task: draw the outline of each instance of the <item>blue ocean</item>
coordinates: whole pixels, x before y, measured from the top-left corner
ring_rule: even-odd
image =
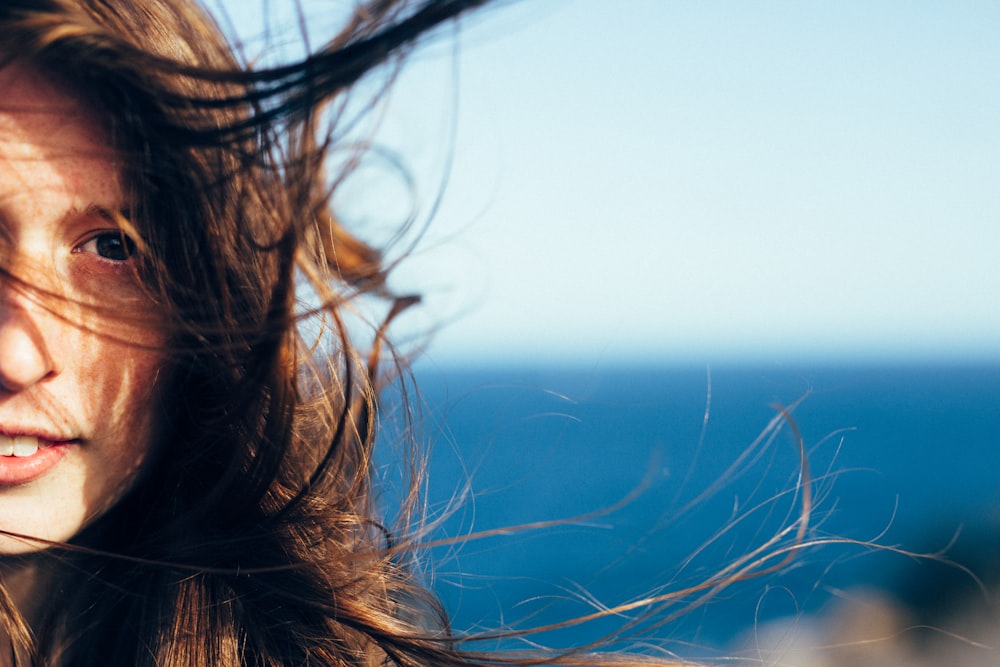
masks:
[[[957,568],[921,570],[923,560],[898,552],[943,553],[981,569],[1000,564],[1000,364],[959,365],[796,364],[689,366],[678,365],[453,367],[417,366],[416,437],[432,446],[426,492],[430,539],[443,540],[433,551],[433,585],[460,630],[542,627],[656,594],[662,598],[651,618],[636,611],[527,637],[552,646],[581,645],[624,627],[654,636],[659,645],[682,654],[725,645],[763,620],[815,613],[844,592],[865,585],[907,596],[933,576],[956,577]],[[742,582],[708,595],[700,585],[729,568],[747,575]],[[800,535],[804,504],[810,508],[805,534]],[[800,549],[801,538],[818,544]]]

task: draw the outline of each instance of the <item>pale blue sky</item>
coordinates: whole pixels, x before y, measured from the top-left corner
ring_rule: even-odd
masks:
[[[396,285],[426,293],[424,312],[405,316],[416,330],[444,321],[429,354],[438,361],[511,357],[606,359],[666,356],[703,361],[740,356],[1000,358],[1000,4],[992,2],[689,2],[566,0],[526,0],[497,6],[467,21],[456,42],[450,34],[416,58],[397,85],[379,137],[407,160],[425,208],[435,199],[447,155],[455,160],[443,199],[421,247],[398,272]],[[401,188],[372,187],[361,177],[344,197],[374,220],[379,210],[400,211]]]

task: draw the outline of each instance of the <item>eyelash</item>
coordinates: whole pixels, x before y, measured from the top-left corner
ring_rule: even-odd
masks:
[[[119,230],[106,230],[95,233],[77,247],[76,251],[95,255],[103,261],[115,264],[124,264],[130,261],[135,257],[136,249],[135,244],[129,237]],[[101,240],[108,242],[115,243],[114,250],[124,250],[124,257],[109,257],[102,254]],[[109,248],[104,248],[106,253]]]

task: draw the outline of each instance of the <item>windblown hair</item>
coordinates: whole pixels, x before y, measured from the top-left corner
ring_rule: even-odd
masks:
[[[345,29],[321,50],[290,66],[253,69],[241,63],[211,19],[189,0],[6,0],[0,4],[0,38],[5,54],[30,63],[85,98],[108,124],[113,154],[121,159],[129,209],[122,229],[135,243],[139,274],[150,302],[166,322],[170,363],[158,455],[138,487],[68,545],[52,545],[40,556],[55,573],[41,618],[30,630],[7,599],[4,624],[13,641],[16,665],[403,665],[616,664],[646,662],[638,657],[571,653],[497,654],[465,651],[430,593],[421,587],[411,568],[408,536],[386,530],[375,502],[372,467],[379,390],[383,382],[384,324],[360,344],[348,322],[350,305],[362,297],[386,302],[386,322],[414,301],[390,293],[380,254],[344,229],[331,210],[330,195],[338,179],[328,174],[328,156],[338,137],[324,112],[366,74],[403,54],[431,29],[486,0],[376,0],[359,7]],[[309,341],[300,323],[304,316],[323,319],[325,330]],[[313,295],[304,307],[297,298],[305,284]]]

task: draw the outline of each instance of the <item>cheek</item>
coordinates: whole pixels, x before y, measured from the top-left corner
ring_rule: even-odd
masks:
[[[111,356],[106,365],[102,363],[103,384],[105,395],[102,401],[108,420],[130,432],[149,434],[160,405],[161,369],[163,365],[162,354],[148,350],[138,350],[133,348]]]
[[[93,439],[89,444],[86,478],[91,481],[84,490],[87,515],[95,518],[112,506],[140,480],[147,463],[152,459],[160,443],[164,365],[163,351],[146,349],[105,339],[93,345],[87,358],[91,360],[81,371],[82,386],[94,388],[87,393],[86,407],[87,419],[93,426]]]
[[[81,331],[77,339],[76,358],[72,363],[77,366],[76,372],[88,406],[89,420],[97,428],[111,431],[122,428],[141,429],[158,404],[161,373],[165,360],[161,337],[148,333],[140,338],[132,333],[103,328],[91,331]]]
[[[69,540],[105,513],[142,480],[160,442],[161,409],[165,383],[162,351],[144,349],[89,333],[76,332],[61,339],[64,350],[71,351],[57,374],[18,404],[22,413],[36,419],[43,415],[62,429],[81,434],[79,443],[71,446],[51,471],[31,483],[0,488],[0,529],[57,541]],[[36,551],[39,545],[0,537],[0,554]]]

